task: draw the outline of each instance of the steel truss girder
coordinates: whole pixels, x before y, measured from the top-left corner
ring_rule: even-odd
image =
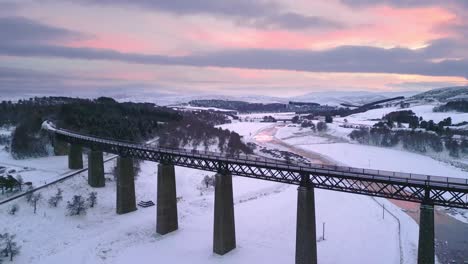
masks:
[[[318,169],[305,166],[291,166],[287,163],[279,161],[266,162],[258,162],[254,160],[244,160],[226,156],[216,156],[179,149],[166,149],[136,144],[97,138],[60,130],[55,130],[55,136],[59,139],[74,144],[126,157],[170,164],[190,168],[216,172],[227,171],[235,175],[296,185],[311,184],[317,188],[359,194],[423,203],[430,203],[436,205],[451,207],[468,208],[468,184],[436,184],[426,181],[391,177],[385,178],[377,175],[352,173],[357,168],[350,168],[350,172],[336,171],[329,169]]]

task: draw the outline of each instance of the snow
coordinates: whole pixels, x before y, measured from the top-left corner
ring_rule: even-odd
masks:
[[[0,166],[4,166],[9,170],[14,169],[16,172],[12,175],[21,175],[25,182],[32,182],[34,186],[42,185],[46,182],[49,182],[69,172],[67,156],[58,156],[38,158],[32,158],[17,160],[13,159],[10,154],[4,151],[0,151]],[[85,164],[87,159],[84,159]]]
[[[452,117],[452,123],[457,123],[465,121],[468,121],[468,113],[464,113],[452,111],[448,112],[433,112],[433,108],[438,104],[424,104],[420,105],[413,105],[407,108],[391,107],[375,109],[362,113],[355,114],[345,118],[351,123],[356,123],[361,124],[372,125],[370,119],[381,119],[385,115],[391,112],[397,111],[412,110],[418,117],[422,116],[425,121],[432,120],[437,123],[448,117]]]
[[[417,93],[413,91],[395,92],[380,92],[358,91],[328,91],[324,92],[317,92],[309,93],[304,95],[293,97],[292,100],[297,101],[315,102],[324,105],[331,105],[338,106],[342,103],[346,103],[355,104],[359,105],[376,101],[388,98],[400,96],[411,96]]]
[[[277,119],[289,119],[293,118],[296,114],[295,112],[266,112],[264,113],[257,113],[241,114],[237,115],[242,119],[261,119],[265,116],[271,116]]]
[[[351,129],[340,127],[341,122],[335,120],[334,124],[328,124],[328,129],[326,134],[315,133],[311,132],[301,132],[301,128],[288,126],[284,127],[279,127],[275,137],[294,147],[290,149],[298,148],[321,155],[327,160],[330,160],[337,164],[341,165],[364,168],[406,172],[468,179],[468,172],[432,158],[424,155],[400,150],[372,146],[353,144],[346,142],[340,141],[340,139],[347,139],[347,134],[353,130]],[[408,259],[414,258],[417,254],[417,246],[418,229],[417,224],[404,213],[395,205],[385,199],[377,198],[375,200],[382,204],[398,218],[401,224],[401,230],[405,263],[413,263],[413,261]],[[468,210],[451,209],[449,215],[465,223],[468,223]],[[358,204],[353,204],[354,209],[360,206]],[[323,137],[324,142],[317,138]]]
[[[4,223],[2,232],[13,232],[17,234],[19,244],[22,248],[22,253],[15,258],[15,263],[127,263],[131,262],[152,263],[156,260],[167,263],[294,263],[297,191],[295,186],[240,177],[233,177],[237,248],[223,257],[212,254],[213,220],[213,188],[205,189],[201,183],[204,176],[214,173],[176,167],[177,196],[182,199],[178,204],[180,230],[165,236],[155,235],[156,207],[144,208],[125,215],[115,215],[115,181],[106,181],[106,187],[94,189],[88,186],[86,172],[42,191],[44,199],[40,201],[37,215],[33,214],[32,208],[22,199],[0,207],[0,222]],[[320,263],[400,263],[399,237],[397,220],[388,216],[382,219],[382,208],[380,204],[387,201],[378,201],[365,196],[316,189],[317,240],[322,234],[322,223],[326,223],[325,240],[318,242],[318,256]],[[136,190],[137,200],[156,200],[157,180],[157,163],[143,161],[140,173],[136,180]],[[65,203],[76,194],[86,195],[92,191],[98,192],[98,204],[83,216],[73,217],[65,215]],[[394,213],[414,226],[400,233],[405,263],[415,263],[417,232],[416,224],[403,212],[396,209]],[[234,130],[250,141],[256,132],[276,124],[239,122],[220,126],[226,129]],[[33,164],[38,168],[47,168],[62,171],[67,165],[66,157],[49,157],[44,159],[17,161],[21,164]],[[56,208],[48,208],[46,201],[58,187],[64,189],[64,201]],[[8,207],[15,202],[21,207],[16,216],[7,215]],[[111,161],[105,165],[107,178],[113,178],[108,174],[114,166]]]
[[[245,141],[251,141],[253,136],[259,131],[268,127],[270,127],[276,125],[271,123],[257,122],[232,122],[234,123],[220,125],[216,127],[218,127],[232,131],[238,132],[237,133],[241,136],[242,136]]]
[[[285,126],[278,130],[275,136],[282,140],[287,140],[288,143],[294,145],[320,144],[330,143],[332,141],[329,139],[324,137],[318,136],[318,134],[313,132],[310,128],[302,128],[298,126]]]
[[[345,143],[336,143],[332,144],[300,145],[301,148],[319,153],[331,157],[343,165],[369,169],[373,169],[412,173],[419,174],[440,176],[462,178],[468,179],[468,172],[462,170],[438,161],[426,156],[406,151],[364,145]]]
[[[282,126],[278,125],[275,137],[282,140],[288,144],[293,146],[297,146],[305,150],[315,152],[330,158],[343,165],[361,168],[394,171],[430,175],[461,178],[468,179],[468,172],[450,165],[425,155],[397,149],[372,146],[350,143],[348,136],[354,129],[341,127],[343,123],[334,121],[336,122],[327,125],[328,127],[326,133],[317,133],[308,128],[302,128],[299,126]],[[375,112],[368,115],[374,116]]]
[[[87,185],[87,171],[42,191],[43,199],[39,203],[37,215],[23,198],[0,207],[1,232],[12,232],[16,234],[22,253],[16,257],[15,263],[100,263],[152,263],[156,260],[163,263],[294,263],[295,245],[297,191],[295,186],[233,176],[237,248],[223,257],[212,253],[214,197],[212,187],[206,189],[201,183],[204,177],[214,173],[176,167],[177,196],[181,198],[178,204],[179,230],[164,236],[155,234],[156,207],[142,208],[128,214],[118,216],[115,212],[115,184],[110,173],[114,165],[112,161],[105,164],[107,181],[106,187],[94,189]],[[405,213],[387,200],[359,195],[316,189],[317,240],[322,236],[322,223],[326,224],[325,240],[318,242],[318,263],[401,263],[416,263],[418,231],[417,224]],[[326,134],[313,133],[310,129],[284,125],[278,129],[277,138],[299,148],[333,158],[337,163],[356,167],[399,171],[464,178],[468,178],[468,173],[423,155],[397,150],[348,143],[344,141],[353,129],[340,127],[344,122],[343,118],[336,118],[334,123],[328,125],[329,129]],[[32,181],[36,184],[54,179],[68,172],[66,156],[23,160],[14,160],[4,152],[0,152],[0,163],[20,169],[26,167],[35,169],[21,174],[26,181]],[[143,162],[135,184],[137,200],[156,200],[157,182],[157,163]],[[98,204],[83,216],[73,217],[65,215],[65,204],[76,194],[86,195],[92,191],[98,192]],[[255,122],[235,122],[218,127],[238,132],[246,142],[255,141],[257,132],[279,124]],[[395,111],[397,108],[384,108],[347,117],[349,123],[371,125],[375,122],[368,119],[380,118],[387,112]],[[64,201],[56,208],[49,208],[45,201],[55,192],[57,187],[64,189]],[[415,106],[414,108],[427,116],[442,114],[450,115],[454,121],[453,113],[433,113],[431,107]],[[20,209],[16,216],[6,213],[11,204],[18,204]],[[398,218],[387,215],[382,220],[382,204]],[[280,117],[294,116],[290,113],[270,113]],[[244,117],[262,117],[269,114],[244,115]],[[402,231],[398,232],[398,220]]]
[[[53,123],[47,120],[43,122],[41,126],[42,129],[52,131],[56,131],[56,129]]]
[[[223,109],[221,108],[211,107],[200,107],[188,105],[177,105],[175,106],[168,106],[168,107],[176,109],[195,110],[210,111],[227,112],[231,112],[236,110]]]
[[[14,129],[13,127],[9,127],[3,126],[5,127],[0,127],[0,136],[10,136],[12,133]]]
[[[211,254],[212,240],[212,213],[194,216],[177,232],[161,239],[156,238],[150,243],[128,247],[118,255],[116,263],[127,263],[135,261],[143,263],[151,263],[151,259],[157,259],[163,262],[174,263],[292,263],[294,259],[295,231],[295,208],[290,205],[295,204],[296,188],[288,188],[287,190],[270,196],[244,203],[235,205],[238,249],[222,257]],[[361,197],[355,196],[346,202],[341,202],[342,197],[336,196],[330,201],[326,191],[318,191],[317,196],[317,221],[320,228],[322,222],[326,221],[326,240],[318,243],[318,257],[321,263],[359,263],[363,261],[370,263],[398,263],[398,247],[384,241],[395,241],[395,237],[383,229],[379,232],[372,233],[371,240],[365,241],[359,236],[343,236],[343,232],[347,229],[353,232],[363,232],[369,228],[380,227],[385,224],[396,231],[396,224],[389,219],[386,221],[371,213],[365,213],[372,210],[362,210],[362,217],[371,221],[360,221],[359,215],[347,206]],[[363,256],[359,253],[375,247],[377,253],[370,256]],[[341,203],[335,208],[326,207],[324,203]],[[209,211],[212,211],[212,201],[209,201]],[[364,205],[378,207],[369,202]],[[384,249],[390,250],[384,253]],[[347,220],[344,224],[343,218]],[[352,216],[348,217],[351,212]]]
[[[213,190],[203,188],[201,184],[205,172],[176,167],[177,195],[182,198],[178,205],[180,230],[165,236],[155,235],[156,207],[140,208],[135,212],[123,215],[115,215],[115,182],[107,182],[105,188],[93,189],[86,185],[86,172],[42,192],[45,199],[51,196],[57,187],[64,189],[64,201],[56,208],[49,208],[42,199],[38,207],[38,213],[34,215],[30,206],[22,199],[15,202],[21,207],[16,216],[6,214],[7,206],[0,207],[0,220],[4,225],[4,231],[16,232],[22,251],[14,263],[127,263],[131,262],[152,263],[156,260],[166,263],[292,263],[294,258],[297,191],[295,187],[273,182],[268,182],[240,177],[233,178],[237,243],[237,249],[222,257],[212,254]],[[396,221],[389,217],[381,219],[381,206],[365,196],[316,190],[317,228],[318,238],[322,232],[322,222],[326,223],[325,241],[318,243],[319,263],[399,263],[398,229]],[[136,181],[137,200],[155,200],[157,183],[155,162],[143,162],[141,172]],[[98,204],[83,216],[73,217],[65,215],[65,203],[75,194],[87,195],[91,191],[98,191]],[[109,172],[112,166],[107,165],[105,170]]]

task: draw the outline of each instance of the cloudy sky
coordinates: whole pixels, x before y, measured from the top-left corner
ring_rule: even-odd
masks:
[[[105,90],[147,91],[181,93],[215,93],[229,95],[257,94],[275,96],[293,96],[316,91],[357,90],[384,91],[425,90],[430,88],[468,84],[468,0],[331,0],[323,1],[301,0],[290,1],[284,0],[86,0],[0,0],[0,95],[16,92],[44,93]]]

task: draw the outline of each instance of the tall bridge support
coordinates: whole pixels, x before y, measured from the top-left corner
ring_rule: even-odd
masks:
[[[314,188],[309,183],[308,185],[301,185],[298,189],[297,214],[296,239],[296,247],[295,264],[317,264],[317,256],[316,233],[315,207]]]
[[[83,167],[82,147],[78,145],[74,144],[70,144],[68,159],[69,169],[82,169]]]
[[[92,187],[104,187],[105,185],[104,170],[103,155],[102,151],[99,151],[91,150],[88,156],[88,184]]]
[[[213,252],[219,255],[223,255],[236,248],[234,213],[232,179],[232,175],[228,172],[218,172],[215,177],[214,225]]]
[[[435,264],[434,234],[434,204],[428,204],[422,203],[420,207],[419,235],[418,258],[418,264]]]
[[[170,164],[163,164],[161,162],[158,166],[157,193],[157,214],[156,233],[163,235],[178,229],[178,222],[177,205],[176,190],[175,173],[174,166]]]
[[[118,157],[117,162],[117,172],[118,170],[117,181],[116,210],[117,214],[123,214],[137,210],[136,209],[135,189],[134,180],[134,176],[133,159],[126,157]]]

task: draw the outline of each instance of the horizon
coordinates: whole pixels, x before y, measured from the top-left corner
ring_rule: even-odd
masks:
[[[100,97],[105,97],[112,98],[119,101],[155,102],[171,100],[178,102],[188,102],[192,100],[222,100],[231,101],[236,100],[250,102],[258,101],[263,103],[282,102],[286,102],[292,100],[310,102],[315,100],[320,103],[320,100],[328,98],[357,98],[368,95],[369,96],[373,95],[386,97],[395,96],[402,96],[409,97],[429,90],[421,91],[414,90],[398,91],[382,91],[362,90],[348,91],[344,90],[322,91],[314,91],[292,96],[284,95],[273,96],[257,94],[250,94],[242,95],[240,94],[228,95],[217,93],[188,93],[161,91],[144,91],[136,95],[128,94],[129,90],[114,89],[110,91],[93,90],[85,92],[81,91],[75,91],[70,93],[69,91],[51,91],[43,93],[27,92],[21,92],[16,94],[8,93],[8,95],[0,94],[0,101],[5,101],[9,100],[13,101],[24,100],[37,97],[66,97],[71,98],[96,99]],[[452,87],[433,88],[432,90],[437,89],[452,88]]]
[[[468,85],[468,54],[465,48],[468,44],[468,3],[458,0],[438,1],[414,1],[404,2],[397,0],[364,1],[360,0],[336,0],[323,3],[276,1],[242,1],[226,0],[222,2],[207,0],[198,2],[134,1],[97,1],[93,0],[67,1],[50,0],[41,2],[0,0],[0,32],[2,39],[0,46],[0,93],[11,96],[33,94],[38,96],[60,94],[105,94],[117,91],[121,93],[196,94],[232,96],[265,96],[288,98],[316,92],[421,92],[436,88]]]

